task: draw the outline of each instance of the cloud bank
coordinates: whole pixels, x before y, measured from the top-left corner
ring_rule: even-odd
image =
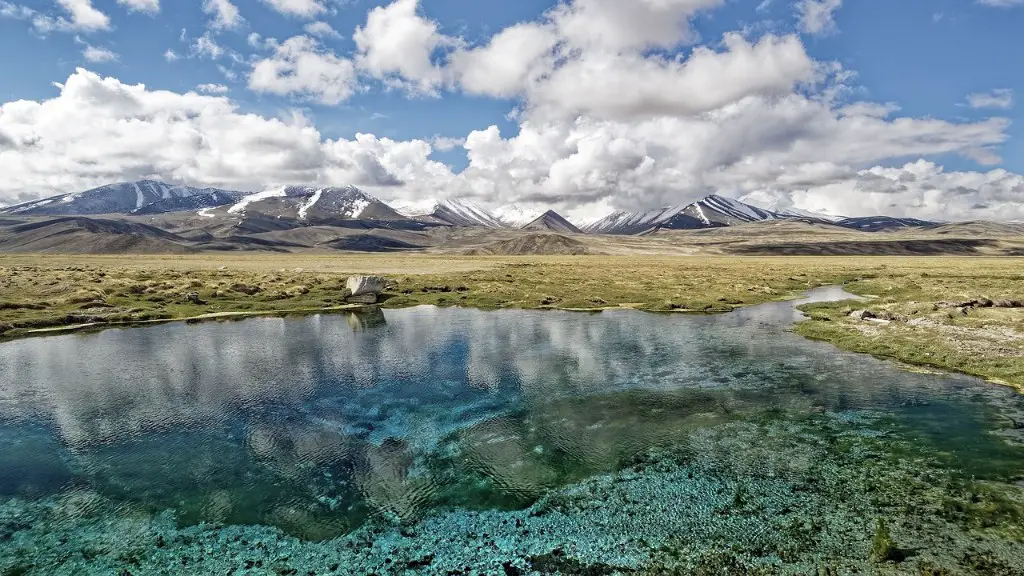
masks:
[[[309,23],[307,35],[253,42],[254,54],[233,59],[246,69],[248,89],[302,103],[341,106],[357,91],[396,90],[413,97],[443,98],[453,94],[508,100],[519,131],[504,135],[493,125],[469,133],[400,141],[360,133],[349,139],[326,139],[301,111],[270,117],[245,112],[220,89],[181,93],[151,89],[78,68],[49,100],[5,102],[0,109],[0,202],[14,202],[121,180],[148,178],[251,190],[282,183],[355,184],[388,199],[412,200],[448,196],[470,197],[490,207],[513,203],[553,207],[583,220],[616,209],[634,210],[684,203],[711,192],[765,204],[854,215],[885,214],[941,219],[1024,218],[1023,177],[998,168],[967,172],[947,171],[933,160],[938,155],[958,155],[984,166],[1001,163],[996,149],[1008,139],[1009,121],[997,115],[970,122],[900,116],[898,104],[849,100],[854,72],[810,56],[801,35],[834,32],[834,15],[841,1],[803,1],[797,31],[758,35],[735,31],[699,43],[690,21],[723,5],[722,0],[579,0],[562,3],[535,21],[514,24],[477,43],[445,34],[415,0],[399,0],[368,12],[365,22],[352,31],[354,52],[340,55],[314,36],[332,36],[321,22]],[[245,21],[228,0],[204,0],[214,30],[241,26]],[[265,1],[288,18],[312,19],[328,8],[322,2]],[[1000,110],[1012,106],[1012,93],[997,91],[969,96],[971,106]],[[431,155],[462,146],[468,165],[458,173]],[[102,25],[86,8],[91,3],[62,0],[62,4],[81,24]],[[141,10],[151,2],[122,2]]]

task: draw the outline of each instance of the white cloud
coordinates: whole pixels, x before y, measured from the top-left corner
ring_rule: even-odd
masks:
[[[71,17],[71,23],[77,28],[84,30],[103,30],[109,28],[110,24],[109,17],[92,6],[91,0],[57,0],[57,2]]]
[[[304,29],[308,35],[324,38],[341,38],[341,34],[334,30],[328,23],[321,21],[316,21],[305,25]]]
[[[129,85],[79,69],[63,83],[59,95],[47,100],[5,102],[0,109],[0,130],[14,146],[0,152],[0,202],[13,201],[32,195],[83,189],[113,181],[146,177],[247,190],[285,183],[352,184],[369,187],[393,184],[396,180],[433,186],[452,176],[443,165],[429,160],[430,144],[423,141],[398,142],[369,135],[357,135],[354,140],[326,140],[301,114],[278,119],[242,112],[226,97],[152,90],[140,85]]]
[[[311,18],[326,11],[326,9],[321,0],[262,0],[275,10],[286,15],[307,18]]]
[[[108,16],[93,6],[91,0],[56,0],[58,6],[63,9],[70,18],[63,16],[54,16],[37,12],[21,7],[15,7],[8,10],[8,6],[14,6],[5,3],[3,16],[10,10],[13,16],[22,17],[31,12],[33,27],[39,32],[45,34],[53,31],[66,32],[92,32],[110,29],[110,20]]]
[[[813,80],[816,72],[815,65],[796,36],[779,37],[767,35],[753,45],[738,34],[727,34],[723,41],[724,48],[721,52],[698,46],[686,60],[641,55],[635,52],[615,54],[604,52],[586,52],[545,74],[544,79],[528,87],[527,104],[543,117],[553,113],[571,116],[580,114],[613,119],[684,115],[708,112],[750,96],[761,94],[786,94],[797,84]]]
[[[221,63],[247,69],[249,89],[327,106],[343,103],[360,87],[359,72],[415,94],[455,91],[513,100],[518,130],[505,136],[495,127],[426,140],[396,141],[367,134],[336,140],[323,139],[308,118],[296,113],[279,120],[241,112],[217,87],[179,94],[131,86],[84,71],[76,71],[53,100],[6,103],[0,116],[5,151],[0,155],[0,197],[79,189],[109,181],[148,176],[200,184],[253,188],[280,183],[350,183],[384,191],[383,196],[408,199],[446,195],[471,197],[489,206],[515,203],[556,208],[580,217],[611,209],[641,209],[686,202],[711,192],[848,215],[877,213],[951,219],[998,215],[1022,218],[1020,176],[1002,170],[947,172],[926,158],[953,153],[983,164],[999,163],[998,147],[1007,140],[1008,119],[991,118],[970,122],[900,116],[898,103],[845,100],[853,93],[845,84],[853,74],[836,63],[814,61],[797,35],[727,33],[718,41],[684,50],[672,49],[696,40],[688,19],[723,2],[716,0],[570,0],[535,21],[516,24],[475,45],[442,33],[437,24],[419,14],[417,0],[400,0],[372,10],[354,37],[357,48],[352,58],[332,52],[309,34],[280,41],[253,33],[248,41],[265,56],[254,61],[220,46],[211,33],[194,41],[193,55],[213,58],[229,78],[235,73]],[[460,174],[429,158],[433,150],[449,150],[464,147],[468,165]]]
[[[471,49],[459,50],[451,55],[451,69],[463,90],[475,94],[506,98],[523,94],[528,84],[534,83],[552,65],[539,62],[546,57],[553,57],[552,52],[558,39],[552,27],[540,24],[526,23],[506,28],[491,38],[487,45]]]
[[[927,161],[922,160],[893,168],[874,167],[849,174],[833,182],[788,193],[784,200],[805,209],[827,210],[835,214],[880,214],[938,220],[976,219],[1003,220],[1024,218],[1024,177],[999,169],[986,172],[946,172],[943,167]]]
[[[349,98],[356,86],[356,68],[350,60],[339,57],[321,46],[312,38],[305,36],[296,36],[285,41],[278,46],[272,56],[258,61],[253,66],[247,86],[254,91],[301,98],[327,105],[336,105]]]
[[[453,149],[464,146],[466,142],[466,138],[462,137],[457,138],[453,137],[435,136],[431,142],[434,149],[444,152],[453,150]]]
[[[118,4],[125,6],[130,10],[151,13],[157,13],[160,9],[160,0],[117,0]]]
[[[204,0],[202,8],[204,12],[213,16],[213,20],[210,23],[210,27],[214,29],[233,29],[239,27],[244,21],[237,7],[229,0]]]
[[[724,0],[635,0],[627,3],[617,0],[573,0],[557,7],[551,17],[560,30],[563,37],[575,47],[616,51],[625,50],[639,50],[656,47],[669,48],[698,39],[689,24],[690,18],[698,12],[711,9],[724,4]]]
[[[26,20],[31,18],[37,13],[26,6],[15,4],[5,1],[0,1],[0,17],[22,20]]]
[[[228,92],[230,88],[221,84],[207,83],[198,85],[196,89],[201,93],[210,94],[224,94]]]
[[[171,49],[167,49],[163,55],[164,59],[168,62],[173,62],[181,58],[175,51]]]
[[[426,94],[434,94],[442,79],[442,69],[433,63],[431,57],[436,49],[453,44],[453,40],[441,34],[436,23],[417,15],[419,0],[397,0],[391,4],[370,10],[365,26],[357,28],[353,37],[358,49],[356,62],[360,69],[374,77],[385,81],[388,85]]]
[[[976,93],[968,95],[967,100],[970,107],[976,109],[988,108],[1009,109],[1013,107],[1014,103],[1014,91],[1010,89],[999,89],[984,93]]]
[[[993,7],[1002,8],[1006,8],[1018,6],[1024,6],[1024,0],[976,0],[977,4]]]
[[[83,51],[83,56],[88,62],[97,63],[116,61],[118,58],[117,54],[108,49],[100,47],[95,47],[87,44]]]
[[[190,48],[192,54],[201,58],[207,58],[213,60],[217,60],[227,54],[227,50],[218,44],[211,33],[207,32],[195,39]]]
[[[813,35],[825,35],[837,32],[834,14],[842,5],[842,0],[800,0],[796,5],[799,27],[803,32]]]

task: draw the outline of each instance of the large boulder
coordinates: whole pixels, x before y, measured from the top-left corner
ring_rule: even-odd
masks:
[[[384,277],[378,276],[352,276],[348,278],[346,286],[350,297],[352,297],[370,294],[378,295],[384,291],[386,286],[387,281]]]
[[[876,315],[872,312],[868,310],[856,310],[849,314],[850,317],[859,320],[866,320],[875,319]]]

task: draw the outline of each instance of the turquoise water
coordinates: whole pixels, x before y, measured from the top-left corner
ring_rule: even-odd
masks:
[[[449,573],[806,573],[820,570],[907,573],[1021,573],[1023,562],[1024,401],[1013,391],[960,376],[911,373],[885,361],[838,351],[787,332],[796,315],[793,304],[780,302],[720,316],[653,315],[625,310],[598,314],[422,308],[371,313],[150,327],[15,341],[0,345],[0,574]],[[816,299],[841,296],[834,289],[812,293]],[[888,532],[891,546],[876,544]]]

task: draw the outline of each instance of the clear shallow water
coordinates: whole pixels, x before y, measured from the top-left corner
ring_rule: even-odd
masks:
[[[869,562],[878,520],[886,517],[913,559],[890,565],[894,569],[985,570],[1024,559],[1020,493],[1024,455],[1017,426],[1024,403],[1015,392],[958,376],[913,373],[869,357],[847,354],[786,332],[796,315],[793,304],[780,302],[720,316],[655,315],[622,310],[597,314],[421,308],[361,314],[163,326],[14,341],[0,346],[0,568],[71,574],[123,569],[166,574],[169,554],[180,573],[222,573],[260,558],[319,573],[428,572],[467,568],[483,573],[545,572],[679,566],[696,570],[719,561],[776,571]],[[205,537],[217,541],[220,552],[197,569],[195,547]],[[473,549],[474,538],[511,530],[484,549]],[[814,299],[836,298],[835,288],[812,292]],[[767,527],[791,514],[792,525]]]

